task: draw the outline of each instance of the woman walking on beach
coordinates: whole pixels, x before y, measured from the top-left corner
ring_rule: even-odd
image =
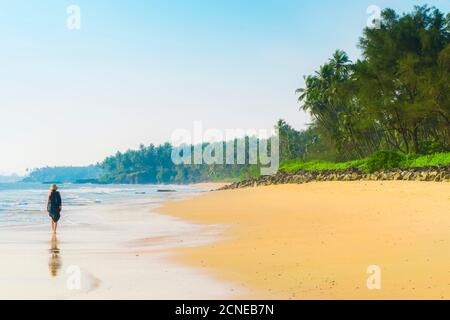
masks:
[[[60,193],[56,190],[58,189],[56,185],[52,184],[50,188],[51,191],[48,198],[47,206],[47,210],[51,219],[51,225],[53,233],[56,234],[57,226],[57,224],[60,218],[60,214],[62,209],[62,201]]]

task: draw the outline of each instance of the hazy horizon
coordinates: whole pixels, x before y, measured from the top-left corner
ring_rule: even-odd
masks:
[[[179,128],[192,129],[194,121],[201,120],[206,128],[228,129],[241,128],[270,129],[281,117],[297,129],[305,129],[310,118],[299,110],[295,90],[303,85],[303,76],[311,73],[327,60],[336,49],[345,50],[354,61],[360,54],[356,45],[369,16],[366,11],[370,5],[393,8],[399,13],[412,10],[414,5],[424,3],[410,0],[384,1],[326,1],[307,3],[297,0],[228,1],[222,0],[209,3],[197,0],[130,2],[100,0],[96,2],[81,0],[55,2],[43,1],[37,5],[26,1],[2,2],[3,17],[0,21],[0,33],[3,39],[0,45],[0,56],[4,62],[0,79],[3,90],[0,100],[0,147],[2,151],[0,175],[16,173],[23,175],[26,169],[48,166],[81,166],[94,164],[119,151],[138,148],[140,144],[159,144],[169,141],[172,132]],[[77,4],[81,10],[81,30],[69,30],[66,25],[68,5]],[[445,12],[450,11],[450,1],[436,0],[425,2]]]

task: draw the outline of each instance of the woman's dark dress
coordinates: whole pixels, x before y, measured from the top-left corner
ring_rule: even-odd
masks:
[[[54,222],[58,222],[60,218],[60,214],[61,210],[60,209],[62,205],[62,201],[60,193],[58,191],[54,191],[53,193],[52,191],[49,197],[48,206],[47,210],[48,210],[50,216]]]

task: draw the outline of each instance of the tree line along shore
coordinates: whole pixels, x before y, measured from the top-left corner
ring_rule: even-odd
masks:
[[[413,168],[431,168],[426,172],[434,172],[434,167],[439,167],[447,173],[450,162],[450,14],[429,6],[416,6],[409,13],[399,14],[391,9],[385,9],[382,13],[378,28],[365,27],[357,44],[361,51],[361,57],[353,62],[343,50],[338,50],[313,74],[304,76],[304,86],[297,90],[300,109],[310,114],[311,122],[305,130],[296,130],[284,120],[280,120],[275,124],[279,137],[280,171],[284,173],[297,171],[352,170],[366,174],[384,170],[417,171]],[[101,183],[192,183],[210,181],[235,181],[259,178],[261,165],[237,164],[225,164],[175,165],[171,158],[173,145],[167,144],[142,146],[137,150],[118,152],[95,165],[84,169],[76,168],[76,175],[72,167],[60,168],[42,168],[31,171],[26,182],[49,181]],[[249,151],[245,148],[245,158],[249,159]],[[238,146],[242,139],[237,139],[233,142]],[[246,142],[253,137],[245,137]]]

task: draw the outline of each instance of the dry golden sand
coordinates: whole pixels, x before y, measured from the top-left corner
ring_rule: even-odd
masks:
[[[324,182],[299,185],[284,185],[227,191],[214,192],[188,200],[169,203],[158,211],[202,224],[222,224],[229,225],[224,234],[225,239],[206,246],[181,249],[178,256],[181,261],[195,267],[204,268],[220,279],[240,284],[255,293],[247,298],[344,299],[450,299],[450,183],[404,182]],[[378,265],[381,269],[381,290],[369,290],[366,285],[368,276],[367,269],[369,265]]]

